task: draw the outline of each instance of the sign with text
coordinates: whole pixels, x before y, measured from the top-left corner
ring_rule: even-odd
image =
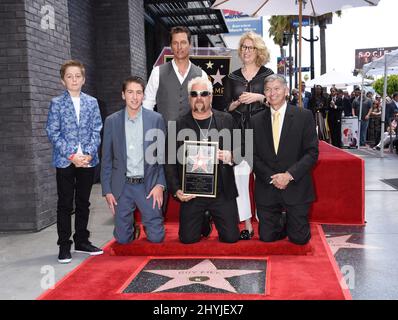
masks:
[[[302,25],[303,27],[308,26],[310,26],[311,21],[310,18],[311,17],[303,17],[302,21]],[[297,18],[295,19],[291,22],[291,25],[296,28],[299,27],[299,19]]]
[[[293,65],[293,57],[277,57],[277,73],[286,77],[287,76],[290,74],[290,68],[292,71],[293,74],[295,72],[295,68]],[[302,72],[303,70],[305,68],[302,68]]]
[[[246,18],[230,19],[226,19],[226,23],[229,31],[228,35],[235,36],[240,36],[245,33],[251,31],[263,36],[263,24],[262,17],[258,17],[260,18]]]
[[[372,61],[381,57],[386,53],[388,53],[396,49],[398,49],[398,47],[382,47],[380,48],[376,48],[356,49],[355,52],[355,69],[362,69],[363,65],[372,62]]]
[[[341,138],[342,148],[357,148],[358,146],[358,117],[342,117],[341,122]]]

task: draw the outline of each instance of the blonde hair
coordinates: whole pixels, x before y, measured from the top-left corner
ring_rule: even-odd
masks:
[[[251,31],[242,35],[242,36],[239,42],[239,46],[238,50],[239,56],[240,58],[242,54],[242,46],[244,41],[248,39],[252,41],[255,48],[256,48],[257,52],[256,64],[257,66],[261,66],[269,62],[270,60],[270,54],[268,49],[266,46],[264,41],[261,36]]]

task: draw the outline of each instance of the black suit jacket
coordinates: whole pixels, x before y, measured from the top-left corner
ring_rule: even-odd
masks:
[[[341,97],[336,97],[335,102],[336,107],[337,105],[337,109],[331,107],[332,96],[329,96],[328,98],[327,107],[329,122],[331,123],[335,123],[341,120],[343,109],[343,101]]]
[[[267,206],[276,204],[278,193],[281,193],[283,201],[288,205],[302,204],[312,202],[315,198],[311,174],[311,170],[316,163],[318,158],[318,140],[313,116],[311,111],[291,105],[287,105],[278,150],[278,154],[275,154],[273,140],[272,131],[271,112],[269,108],[252,118],[252,125],[254,132],[254,172],[256,177],[255,184],[255,194],[256,204]],[[270,183],[272,174],[287,172],[287,171],[293,176],[294,180],[290,182],[285,190],[279,190]]]
[[[170,164],[170,155],[175,155],[176,150],[170,150],[167,147],[168,155],[167,163],[165,167],[166,171],[166,176],[168,188],[173,196],[180,189],[182,189],[182,176],[183,170],[182,163],[178,163],[178,158],[173,158],[177,160],[177,164]],[[238,195],[237,189],[236,187],[233,166],[220,162],[218,169],[219,169],[222,182],[223,193],[227,199],[235,199]],[[218,111],[213,109],[214,122],[217,130],[226,129],[230,131],[232,136],[232,130],[236,128],[233,123],[233,119],[231,115],[225,112]],[[193,119],[191,112],[189,112],[178,119],[176,123],[177,138],[180,130],[188,128],[195,130],[196,125]],[[223,139],[219,139],[219,149],[232,151],[233,142],[231,137],[231,146],[223,146]],[[176,147],[177,151],[183,148],[183,141],[176,141]]]
[[[386,104],[385,117],[385,125],[388,126],[390,125],[390,123],[394,116],[394,112],[397,110],[398,110],[394,101],[390,102],[391,103]]]

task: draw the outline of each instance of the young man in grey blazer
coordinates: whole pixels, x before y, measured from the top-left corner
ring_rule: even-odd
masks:
[[[129,77],[123,82],[122,97],[126,104],[125,108],[109,116],[105,121],[103,142],[101,176],[102,192],[115,219],[114,235],[118,243],[126,244],[134,240],[135,236],[133,212],[137,206],[140,211],[142,220],[148,241],[158,243],[164,240],[164,228],[161,208],[163,203],[163,194],[166,184],[163,165],[165,134],[165,125],[163,117],[158,113],[142,108],[145,86],[145,81],[138,77]]]

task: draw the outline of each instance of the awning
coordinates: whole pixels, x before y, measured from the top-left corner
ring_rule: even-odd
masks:
[[[229,32],[221,10],[210,9],[213,2],[213,0],[200,1],[194,0],[144,0],[146,12],[154,19],[158,21],[164,25],[168,30],[175,26],[184,26],[190,29],[191,35],[215,35]]]

